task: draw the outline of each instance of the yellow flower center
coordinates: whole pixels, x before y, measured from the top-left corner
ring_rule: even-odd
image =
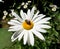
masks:
[[[26,20],[22,23],[23,28],[27,30],[28,30],[32,29],[34,25],[32,21]]]

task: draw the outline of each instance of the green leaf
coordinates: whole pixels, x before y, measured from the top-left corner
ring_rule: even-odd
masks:
[[[2,49],[11,45],[11,41],[10,36],[11,38],[11,33],[7,31],[9,30],[5,28],[0,28],[0,49]]]

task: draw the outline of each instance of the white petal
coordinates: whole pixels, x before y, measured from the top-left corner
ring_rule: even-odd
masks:
[[[29,8],[27,12],[28,20],[31,20],[31,15],[30,10]]]
[[[40,32],[44,33],[48,32],[46,30],[39,27],[40,26],[35,26],[37,27],[34,27],[34,29]]]
[[[14,26],[13,27],[9,27],[11,28],[7,31],[18,31],[24,29],[21,27],[22,28]],[[15,29],[15,27],[16,27],[16,28]]]
[[[33,47],[34,45],[34,37],[32,32],[30,31],[29,30],[29,35],[30,43]]]
[[[32,20],[33,22],[34,20],[37,16],[38,16],[39,12],[38,10],[37,12],[34,16]]]
[[[18,31],[14,33],[11,38],[12,42],[16,40],[18,37],[20,33],[20,31]]]
[[[23,30],[20,34],[18,38],[18,40],[19,42],[22,38],[25,32],[25,30]]]
[[[11,26],[8,28],[12,28],[15,29],[13,28],[19,29],[23,27],[21,25],[17,25],[15,26]]]
[[[37,22],[40,21],[43,17],[45,17],[45,15],[41,14],[40,16],[37,16],[38,18],[35,19],[34,22]],[[42,16],[41,15],[42,15]]]
[[[29,32],[25,31],[24,36],[24,46],[27,42],[28,38],[28,33]]]
[[[17,24],[21,24],[22,23],[16,20],[11,20],[9,21]]]
[[[25,20],[26,17],[25,16],[23,10],[22,11],[21,9],[20,14],[23,20]]]
[[[19,25],[17,24],[12,22],[8,22],[9,25]]]
[[[31,31],[39,38],[42,40],[45,40],[42,34],[35,30]]]
[[[36,7],[34,6],[31,11],[31,20],[33,18],[34,12],[36,9]]]
[[[19,31],[21,29],[15,29],[17,28],[13,29],[9,29],[8,31]]]
[[[22,22],[22,20],[16,13],[12,11],[12,15],[16,17],[18,20]]]
[[[51,28],[49,25],[46,25],[40,24],[42,25],[38,25],[38,27],[43,28],[48,28],[46,29]]]
[[[29,16],[25,13],[24,13],[26,17],[27,20],[30,20]]]
[[[39,22],[35,22],[35,25],[45,24],[49,24],[51,22],[45,21],[41,22],[43,21],[37,21]]]
[[[13,18],[14,20],[18,20],[18,18]]]
[[[38,31],[44,33],[48,32],[47,31],[43,29],[35,29]]]
[[[30,45],[30,41],[29,34],[28,35],[28,41],[27,39],[28,45]]]
[[[50,17],[46,17],[48,18],[44,18],[39,21],[43,21],[42,22],[44,21],[45,22],[51,19]]]
[[[39,19],[41,19],[47,15],[40,14],[37,16],[41,18]]]

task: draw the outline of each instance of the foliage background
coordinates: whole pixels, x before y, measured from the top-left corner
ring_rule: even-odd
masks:
[[[20,6],[22,2],[27,2],[28,0],[4,0],[4,3],[1,3],[0,1],[0,49],[60,49],[60,4],[59,0],[29,0],[32,1],[32,2],[28,7],[27,9],[25,9],[22,7],[19,9],[16,8]],[[35,37],[35,45],[32,47],[33,46],[23,45],[23,42],[22,41],[18,42],[17,43],[17,39],[16,41],[12,43],[10,38],[13,33],[12,32],[8,32],[8,27],[7,23],[11,17],[10,18],[8,14],[7,17],[3,20],[2,18],[4,14],[3,13],[4,9],[5,10],[9,13],[7,14],[11,13],[10,9],[13,9],[17,12],[21,11],[19,10],[22,9],[26,12],[28,8],[30,8],[30,10],[33,6],[34,4],[40,12],[41,13],[45,14],[47,18],[48,17],[49,17],[53,18],[50,20],[50,24],[52,28],[46,31],[48,32],[45,34],[43,34],[46,40],[45,42],[40,40],[39,39]],[[58,9],[55,11],[50,10],[53,8],[49,7],[50,4],[53,4],[58,6]],[[15,2],[15,6],[13,8],[13,6]]]

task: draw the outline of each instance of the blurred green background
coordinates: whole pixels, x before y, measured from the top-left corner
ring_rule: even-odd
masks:
[[[7,31],[9,29],[4,28],[0,28],[0,49],[4,49],[3,48],[11,45],[12,44],[10,39],[11,33]]]

